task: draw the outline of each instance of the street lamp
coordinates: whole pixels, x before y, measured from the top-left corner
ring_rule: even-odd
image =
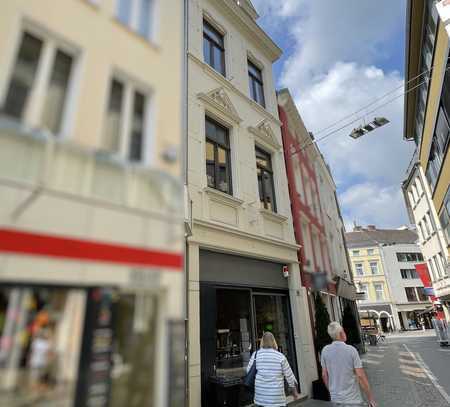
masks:
[[[389,121],[389,120],[384,117],[376,117],[373,121],[363,126],[362,125],[357,128],[353,129],[353,130],[349,136],[355,139],[357,139],[362,136],[369,132],[374,130],[390,122]]]

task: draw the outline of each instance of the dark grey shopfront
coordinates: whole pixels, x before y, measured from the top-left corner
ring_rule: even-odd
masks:
[[[297,377],[297,366],[295,354],[288,288],[288,279],[282,276],[282,264],[209,251],[200,250],[200,312],[201,350],[202,406],[238,406],[247,405],[252,399],[240,384],[252,352],[256,349],[257,341],[265,331],[270,331],[275,335],[280,351],[285,354]]]

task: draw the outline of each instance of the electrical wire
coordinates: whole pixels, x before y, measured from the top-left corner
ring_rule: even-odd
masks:
[[[321,129],[313,134],[320,134],[327,130],[328,130],[343,121],[349,118],[371,106],[393,93],[402,88],[407,86],[410,83],[416,80],[422,76],[429,73],[433,70],[435,66],[433,66],[429,69],[424,71],[409,80],[405,83],[389,91],[383,95],[374,99],[373,101],[357,110],[345,116],[333,123],[326,127]]]
[[[317,139],[309,141],[303,145],[300,149],[296,149],[291,155],[303,150],[313,144],[316,144],[321,141],[340,131],[353,124],[363,119],[368,115],[391,103],[397,99],[413,91],[425,83],[429,82],[429,77],[427,79],[417,84],[401,94],[396,96],[384,103],[378,106],[364,115],[360,116],[338,128]],[[444,72],[449,71],[450,67],[447,67]],[[366,106],[372,106],[375,103],[372,103]],[[358,112],[365,109],[365,107],[357,111]],[[347,116],[349,117],[353,116],[354,114]],[[379,100],[385,97],[386,95],[379,99]],[[336,123],[342,122],[341,120]],[[394,93],[392,91],[388,93]]]

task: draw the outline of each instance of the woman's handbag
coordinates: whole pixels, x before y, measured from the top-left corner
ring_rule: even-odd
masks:
[[[256,364],[257,352],[256,350],[254,361],[250,369],[246,375],[243,380],[243,384],[247,387],[254,390],[257,371]]]

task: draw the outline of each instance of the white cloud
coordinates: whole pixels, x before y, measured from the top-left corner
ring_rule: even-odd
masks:
[[[368,122],[377,116],[384,116],[390,120],[389,124],[357,140],[348,137],[352,129],[364,121],[361,120],[318,143],[332,169],[338,185],[343,186],[351,179],[381,182],[387,184],[400,183],[412,154],[412,145],[403,141],[402,136],[403,105],[402,88],[398,91],[358,114],[335,126],[330,130],[315,134],[317,139],[327,135],[337,128],[368,112],[399,95],[400,97],[378,110],[367,115]],[[359,65],[355,63],[337,63],[327,74],[312,84],[296,97],[296,101],[306,125],[313,132],[319,130],[366,105],[376,97],[396,88],[401,88],[403,81],[397,71],[387,74],[375,67]]]
[[[361,183],[353,186],[349,188],[340,196],[341,204],[344,209],[343,216],[347,231],[352,230],[353,221],[360,225],[376,224],[379,227],[391,228],[395,228],[408,223],[408,219],[404,217],[405,207],[402,193],[397,185],[387,186],[381,186],[374,183]]]
[[[281,2],[271,0],[253,0],[262,18],[262,24],[278,38],[289,38],[288,45],[290,54],[284,62],[279,83],[284,87],[288,87],[309,130],[315,132],[368,104],[378,97],[402,85],[402,74],[396,71],[387,71],[381,67],[395,53],[402,52],[391,45],[404,22],[405,0],[371,0],[322,1],[288,0]],[[403,115],[403,96],[373,113],[368,113],[381,102],[362,112],[370,122],[375,116],[386,116],[391,123],[355,141],[348,137],[352,126],[338,132],[319,145],[330,165],[337,183],[342,206],[347,221],[355,218],[361,223],[374,223],[381,227],[388,226],[392,227],[408,222],[399,186],[413,151],[413,146],[404,142],[402,137]],[[387,98],[383,102],[403,92],[399,90]],[[329,132],[324,132],[315,136],[320,138]]]

